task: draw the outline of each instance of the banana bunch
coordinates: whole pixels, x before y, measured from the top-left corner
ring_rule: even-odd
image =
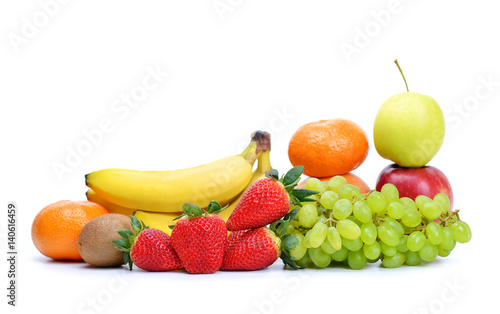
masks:
[[[241,196],[243,191],[256,181],[256,175],[261,173],[265,163],[269,168],[270,133],[258,131],[252,134],[251,142],[241,154],[229,157],[197,167],[185,169],[168,171],[142,171],[122,169],[107,169],[96,171],[86,175],[86,185],[90,188],[86,194],[88,200],[101,204],[111,212],[129,215],[135,212],[135,216],[143,221],[151,227],[167,231],[169,225],[173,224],[173,219],[182,213],[182,205],[188,201],[196,204],[201,208],[205,208],[213,199],[224,206],[231,202],[235,205],[234,200]],[[252,172],[253,163],[259,158],[259,165],[256,170]],[[267,156],[267,162],[261,161],[261,155]]]

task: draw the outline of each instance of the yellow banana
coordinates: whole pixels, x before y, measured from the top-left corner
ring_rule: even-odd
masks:
[[[142,171],[122,169],[107,169],[96,171],[86,175],[86,184],[101,198],[111,203],[124,207],[146,211],[165,212],[181,212],[184,203],[191,202],[204,209],[213,199],[223,206],[233,200],[245,189],[252,177],[252,168],[253,164],[263,150],[268,150],[270,145],[269,133],[258,131],[252,134],[252,141],[242,154],[225,158],[208,164],[192,168],[168,171]]]
[[[234,200],[226,209],[219,213],[219,214],[226,222],[229,217],[242,197],[246,190],[257,181],[261,179],[265,178],[265,173],[272,169],[270,161],[270,151],[268,150],[262,152],[258,159],[258,165],[256,169],[252,174],[252,178],[248,184],[245,188],[243,192],[241,192],[237,199]]]
[[[114,204],[105,200],[99,196],[91,189],[89,189],[86,193],[87,200],[88,200],[101,205],[107,209],[110,213],[116,213],[126,215],[128,216],[133,215],[136,210],[134,209],[128,208]]]
[[[171,235],[172,229],[169,228],[170,225],[175,225],[176,221],[173,219],[183,214],[182,212],[176,213],[152,212],[148,212],[139,210],[135,212],[134,216],[138,219],[144,222],[145,225],[151,228],[158,229],[170,235]]]

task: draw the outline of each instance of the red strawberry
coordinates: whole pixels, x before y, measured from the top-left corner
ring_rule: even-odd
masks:
[[[113,241],[119,249],[125,252],[125,263],[129,265],[131,271],[133,264],[144,270],[153,271],[158,271],[179,270],[183,268],[180,260],[173,248],[170,237],[163,231],[156,229],[151,229],[143,224],[144,223],[131,215],[131,222],[135,235],[129,230],[119,230],[118,233],[125,239],[121,239]]]
[[[239,230],[230,233],[227,239],[226,245],[226,249],[234,243],[245,233],[250,230]]]
[[[197,206],[187,202],[183,207],[184,214],[175,225],[172,232],[172,240],[173,246],[179,257],[184,268],[190,273],[196,274],[207,273],[214,273],[221,267],[226,246],[227,230],[224,220],[216,214],[222,209],[217,202],[212,201],[208,206],[206,211],[202,210]]]
[[[266,227],[263,227],[246,231],[234,237],[234,240],[229,243],[224,255],[224,260],[221,269],[224,270],[256,270],[268,267],[276,261],[280,255],[281,251],[281,239],[275,235],[273,231]],[[237,233],[242,231],[236,231]]]
[[[300,204],[300,201],[313,201],[306,197],[319,193],[314,191],[299,189],[294,189],[300,179],[303,170],[303,166],[298,166],[291,169],[282,179],[278,179],[278,172],[274,169],[266,173],[267,178],[256,181],[244,194],[232,213],[227,222],[227,228],[231,231],[256,228],[262,227],[280,219],[287,214],[290,209],[290,203]]]

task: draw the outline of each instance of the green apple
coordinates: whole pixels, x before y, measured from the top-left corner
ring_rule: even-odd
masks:
[[[445,123],[442,111],[439,105],[432,97],[410,91],[398,94],[392,96],[385,101],[380,108],[377,114],[374,125],[374,142],[377,152],[384,158],[391,160],[400,166],[405,167],[423,167],[434,157],[439,150],[443,142],[445,133]]]

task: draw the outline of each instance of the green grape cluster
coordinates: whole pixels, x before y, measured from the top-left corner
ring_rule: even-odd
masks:
[[[372,191],[364,195],[358,187],[347,183],[343,176],[336,176],[327,181],[323,182],[316,178],[309,178],[303,188],[319,192],[315,202],[307,202],[298,207],[298,213],[288,226],[286,233],[295,235],[299,241],[295,248],[290,252],[297,265],[304,268],[313,267],[324,268],[333,263],[343,263],[354,269],[362,269],[368,264],[381,260],[382,266],[390,268],[398,267],[404,264],[414,266],[419,265],[423,262],[431,262],[439,256],[444,257],[448,256],[457,243],[465,243],[471,240],[471,230],[467,223],[461,220],[457,211],[449,211],[450,201],[445,194],[439,193],[433,199],[422,195],[413,200],[407,197],[400,198],[398,190],[393,184],[385,184],[380,191]]]

